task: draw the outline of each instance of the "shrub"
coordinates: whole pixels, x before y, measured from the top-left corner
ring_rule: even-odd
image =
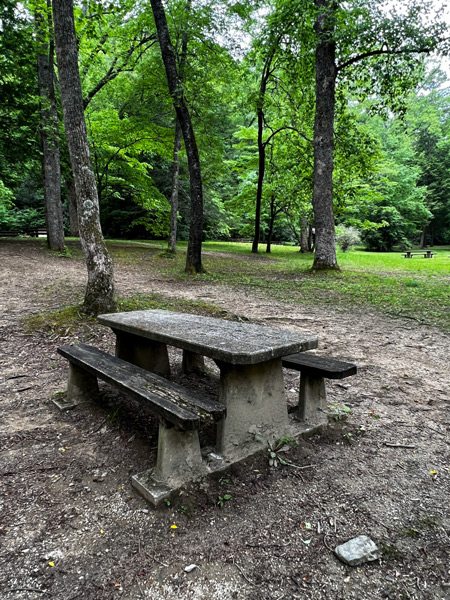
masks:
[[[343,252],[345,252],[351,248],[351,247],[361,243],[361,238],[359,232],[356,228],[348,226],[340,226],[336,236],[337,242]]]

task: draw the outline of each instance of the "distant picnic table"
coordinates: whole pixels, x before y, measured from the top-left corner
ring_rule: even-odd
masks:
[[[421,256],[425,258],[432,258],[435,254],[430,250],[427,250],[423,251],[417,251],[415,252],[411,251],[407,251],[402,255],[406,258],[411,258],[416,255]]]

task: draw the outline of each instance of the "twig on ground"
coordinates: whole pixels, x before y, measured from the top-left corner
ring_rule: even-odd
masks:
[[[248,583],[253,586],[257,586],[258,584],[255,583],[250,580],[240,566],[235,562],[234,557],[233,559],[233,563],[237,568],[241,574]]]
[[[39,593],[48,595],[52,595],[50,592],[36,588],[20,587],[16,588],[12,588],[8,591],[12,592],[16,592],[25,591]]]
[[[330,534],[324,534],[323,538],[323,542],[325,546],[329,551],[334,552],[333,548],[332,548],[328,545],[327,538],[327,536]]]
[[[290,466],[299,470],[302,470],[315,467],[315,465],[311,465],[299,466],[294,464],[287,461],[285,461],[286,463],[286,465]]]
[[[89,437],[92,435],[96,433],[107,423],[107,419],[104,419],[95,429],[88,433],[89,434],[85,437]]]
[[[388,447],[396,448],[400,448],[415,449],[416,447],[416,445],[406,444],[398,443],[384,442],[384,445]]]

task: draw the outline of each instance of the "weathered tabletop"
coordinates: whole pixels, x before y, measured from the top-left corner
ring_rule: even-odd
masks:
[[[318,340],[316,335],[300,332],[296,333],[289,331],[262,326],[244,322],[237,322],[203,316],[160,310],[149,310],[100,315],[98,321],[116,331],[124,332],[176,347],[234,365],[245,364],[254,364],[317,347]]]
[[[110,327],[116,335],[116,355],[122,359],[170,379],[170,368],[167,345],[183,349],[183,371],[189,372],[203,366],[203,356],[213,359],[220,368],[219,401],[227,407],[227,416],[218,424],[216,448],[221,455],[232,460],[243,457],[253,452],[258,444],[257,439],[273,440],[289,433],[289,424],[281,357],[318,347],[317,335],[271,328],[244,322],[235,322],[209,317],[159,310],[149,310],[101,315],[97,318],[100,323]]]

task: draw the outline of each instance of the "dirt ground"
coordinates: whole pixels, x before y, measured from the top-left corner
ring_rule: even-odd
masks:
[[[81,299],[86,279],[84,262],[51,256],[39,243],[1,240],[0,341],[0,596],[1,600],[51,598],[60,600],[211,599],[281,600],[295,598],[324,599],[450,599],[449,334],[411,320],[396,320],[370,312],[339,312],[332,308],[314,308],[276,303],[266,296],[200,281],[173,282],[152,271],[151,260],[116,267],[117,292],[122,296],[141,292],[200,299],[261,324],[319,334],[319,353],[357,363],[358,376],[327,384],[329,402],[350,406],[349,420],[336,423],[290,450],[287,458],[296,466],[270,467],[264,454],[251,458],[220,477],[196,483],[170,504],[155,511],[131,487],[130,476],[151,466],[155,459],[157,423],[153,418],[120,405],[116,396],[105,389],[104,405],[84,404],[63,414],[50,402],[53,395],[66,389],[67,364],[55,351],[59,344],[83,341],[113,351],[113,333],[93,323],[59,337],[42,331],[26,333],[21,322],[25,316]],[[333,555],[335,546],[361,534],[369,535],[383,551],[380,560],[357,567],[346,567]],[[299,377],[286,371],[286,389],[289,402],[295,402]],[[191,383],[213,395],[218,382],[213,374],[210,379]],[[180,380],[178,352],[171,352],[171,361]]]

